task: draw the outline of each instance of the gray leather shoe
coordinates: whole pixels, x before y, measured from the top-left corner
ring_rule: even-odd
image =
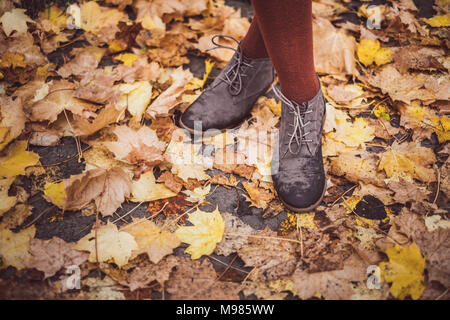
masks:
[[[279,89],[273,87],[275,94],[282,100],[282,108],[281,123],[278,142],[275,148],[271,164],[272,175],[274,186],[280,199],[287,208],[295,212],[306,212],[312,210],[320,204],[326,189],[326,180],[322,156],[322,130],[325,117],[325,102],[318,75],[319,89],[315,97],[309,101],[299,104],[286,98]]]
[[[211,129],[224,129],[237,127],[249,114],[258,97],[265,93],[272,83],[274,79],[274,68],[269,58],[257,59],[249,59],[243,55],[239,42],[233,38],[228,36],[218,35],[212,38],[212,40],[216,47],[212,49],[224,48],[234,50],[235,52],[232,58],[225,67],[211,84],[185,111],[180,118],[180,125],[190,132],[199,131],[194,125],[196,121],[201,121],[201,130],[204,131]],[[219,44],[214,41],[218,37],[223,37],[231,39],[239,44],[237,49]]]

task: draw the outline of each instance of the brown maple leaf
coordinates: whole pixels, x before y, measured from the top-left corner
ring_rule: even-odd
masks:
[[[78,251],[73,249],[74,243],[68,243],[61,239],[54,236],[51,240],[47,241],[36,239],[32,239],[30,242],[30,251],[32,258],[26,267],[35,268],[45,273],[45,278],[51,277],[64,266],[79,265],[88,259],[88,253]]]
[[[104,216],[112,215],[125,200],[125,198],[130,196],[131,188],[131,179],[128,173],[121,168],[116,167],[109,170],[99,169],[90,170],[74,176],[64,181],[66,196],[64,210],[78,210],[83,208],[88,205],[91,201],[95,202],[97,209]]]
[[[132,129],[127,126],[123,125],[114,127],[112,131],[117,137],[117,141],[105,142],[102,144],[115,154],[116,159],[130,163],[145,163],[150,166],[153,166],[163,160],[162,153],[165,148],[166,144],[159,140],[155,132],[147,126],[143,126],[137,130]]]
[[[148,206],[147,210],[151,215],[152,217],[162,212],[166,215],[179,215],[185,212],[185,207],[193,204],[185,200],[187,197],[184,193],[180,193],[175,196],[167,199],[162,199],[150,202]],[[180,223],[184,221],[184,217],[180,219]]]
[[[297,261],[297,255],[296,253],[297,243],[289,241],[293,239],[285,238],[277,239],[277,233],[270,230],[268,226],[264,230],[254,235],[249,237],[248,243],[238,250],[239,257],[243,260],[246,266],[257,267],[257,275],[258,279],[269,280],[275,280],[282,276],[289,276],[294,272]]]
[[[180,192],[183,186],[183,180],[175,176],[169,171],[164,171],[161,175],[157,180],[157,182],[163,182],[167,188],[171,190],[176,193]]]
[[[293,284],[298,296],[303,299],[307,299],[319,294],[326,299],[335,300],[350,299],[353,294],[354,294],[352,281],[360,282],[366,279],[366,271],[367,265],[355,254],[346,260],[345,264],[342,269],[338,270],[310,273],[304,270],[297,269],[291,277]]]
[[[194,261],[188,258],[179,258],[179,263],[175,268],[165,286],[167,292],[171,295],[169,299],[180,300],[209,300],[213,299],[224,300],[234,300],[238,299],[238,293],[242,288],[239,283],[225,282],[217,280],[217,275],[211,263],[206,259],[201,262],[197,260]]]
[[[59,114],[65,110],[68,110],[77,115],[82,116],[90,115],[97,110],[98,106],[86,102],[74,97],[74,92],[75,88],[74,84],[65,80],[61,80],[55,82],[49,86],[48,93],[45,97],[35,102],[31,107],[31,115],[30,117],[32,121],[47,121],[54,122]]]
[[[107,104],[96,116],[92,121],[82,117],[75,117],[75,122],[73,126],[75,131],[75,134],[79,136],[87,136],[92,134],[100,130],[108,125],[116,122],[120,120],[124,113],[125,107],[117,109],[114,104]]]

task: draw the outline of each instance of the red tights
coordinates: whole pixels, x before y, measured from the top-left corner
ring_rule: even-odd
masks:
[[[270,57],[278,76],[282,92],[286,97],[299,103],[309,100],[315,96],[319,88],[314,67],[312,19],[312,0],[251,0],[255,13],[253,20],[247,34],[241,42],[243,53],[249,58],[263,58]]]

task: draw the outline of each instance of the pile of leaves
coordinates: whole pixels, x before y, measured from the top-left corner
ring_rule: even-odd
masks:
[[[218,0],[135,0],[75,1],[67,8],[51,5],[36,14],[19,7],[14,1],[6,0],[0,6],[0,294],[3,298],[102,299],[233,299],[255,297],[262,299],[283,299],[288,296],[304,299],[450,299],[450,265],[448,203],[450,173],[449,152],[450,125],[449,30],[449,0],[434,0],[431,15],[424,17],[412,0],[387,1],[382,4],[344,0],[313,1],[315,62],[327,100],[327,116],[323,134],[324,162],[329,183],[324,202],[313,212],[298,214],[286,212],[276,195],[270,175],[271,152],[280,119],[280,103],[269,96],[258,99],[251,116],[238,130],[194,141],[176,126],[177,116],[202,92],[214,73],[226,64],[234,52],[223,49],[209,51],[214,34],[226,34],[241,40],[249,26],[249,18],[242,16],[241,11]],[[286,217],[276,229],[242,221],[238,208],[242,203],[262,218]],[[222,211],[219,203],[212,202],[214,192],[224,189],[239,194],[235,210]],[[62,144],[74,146],[72,155],[55,164],[42,161]],[[65,220],[71,241],[45,234]],[[82,286],[78,290],[68,281],[75,269],[79,271]],[[204,65],[204,73],[194,76],[190,69],[196,61]],[[224,38],[220,40],[223,45],[234,45]],[[148,208],[144,214],[136,214],[142,208]],[[77,221],[89,221],[80,228]],[[68,161],[77,163],[70,170]]]

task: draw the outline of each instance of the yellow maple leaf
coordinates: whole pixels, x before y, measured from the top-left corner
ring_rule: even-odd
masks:
[[[436,180],[434,169],[428,167],[437,160],[432,149],[419,146],[412,142],[399,144],[395,141],[390,149],[381,154],[381,159],[377,170],[384,170],[387,176],[396,180],[400,178],[403,178],[407,180],[411,180],[411,178],[415,178],[425,182],[432,182]]]
[[[191,245],[184,251],[190,254],[192,259],[197,259],[204,255],[208,255],[213,252],[216,246],[222,239],[224,234],[225,224],[221,215],[217,208],[212,212],[204,212],[199,209],[189,215],[188,219],[194,226],[181,227],[175,231],[175,235],[183,242]]]
[[[123,62],[126,65],[131,67],[132,66],[133,66],[134,61],[136,61],[139,57],[138,55],[130,53],[124,53],[115,57],[115,59],[116,59]]]
[[[25,14],[25,9],[14,8],[10,11],[4,13],[0,19],[0,21],[2,24],[3,30],[8,37],[12,34],[13,30],[18,32],[21,33],[27,32],[27,22],[32,23],[36,23],[32,19]]]
[[[10,209],[15,205],[17,201],[16,197],[12,197],[8,196],[8,192],[10,187],[14,180],[14,176],[13,178],[0,179],[0,216],[4,213],[8,211]]]
[[[176,196],[176,193],[167,188],[164,184],[156,183],[154,175],[152,171],[149,171],[141,175],[138,181],[133,181],[131,189],[132,196],[131,201],[136,202],[155,201],[153,200],[163,199],[171,197]]]
[[[300,214],[296,214],[297,218],[297,226],[309,229],[316,229],[317,227],[314,221],[314,216],[316,215],[309,213],[302,213]]]
[[[439,143],[443,143],[449,140],[450,140],[450,117],[445,115],[439,118],[437,117],[431,119],[432,122],[434,127],[434,131],[438,137]]]
[[[39,156],[33,152],[26,151],[27,143],[26,141],[17,141],[11,146],[9,148],[6,156],[0,158],[0,177],[13,177],[25,173],[25,168],[32,165],[36,165],[39,161]]]
[[[401,299],[405,299],[408,295],[415,300],[419,299],[425,289],[424,280],[425,259],[421,254],[419,247],[414,243],[407,247],[403,247],[397,244],[394,246],[389,246],[386,251],[386,253],[389,259],[389,262],[381,262],[379,266],[381,270],[381,274],[384,281],[392,283],[390,290],[391,294],[396,298]]]
[[[388,121],[390,121],[390,116],[388,107],[384,105],[377,105],[373,110],[374,115],[378,118],[382,117]]]
[[[57,6],[53,5],[48,10],[41,12],[40,16],[46,18],[54,24],[61,28],[63,28],[67,26],[67,16],[66,16],[64,11],[63,11],[59,8]]]
[[[26,67],[26,63],[24,63],[24,55],[17,53],[11,52],[7,52],[1,57],[0,62],[0,67],[5,68],[7,68],[12,67],[13,69],[17,67],[22,67],[22,68]]]
[[[162,33],[166,31],[166,27],[165,24],[160,17],[156,15],[152,16],[147,15],[137,21],[142,23],[141,24],[144,29],[146,29],[152,31],[157,31],[162,32]],[[152,36],[153,38],[153,34],[152,32]]]
[[[13,266],[18,269],[22,269],[26,267],[31,257],[29,251],[30,245],[30,241],[35,235],[36,230],[34,226],[32,226],[17,233],[10,231],[6,226],[2,225],[0,228],[0,258],[1,262],[0,269],[9,266]]]
[[[110,9],[103,7],[99,5],[94,1],[90,1],[82,4],[80,12],[81,18],[81,28],[88,32],[96,33],[100,32],[102,28],[112,27],[118,24],[119,21],[123,20],[125,16],[123,12],[116,9]]]
[[[142,253],[146,253],[151,261],[156,264],[167,255],[171,254],[174,248],[178,247],[181,243],[179,239],[171,232],[160,228],[153,222],[143,218],[141,219],[136,219],[130,224],[120,229],[124,230],[133,236],[137,244],[138,249],[132,253],[137,256]]]
[[[118,230],[116,225],[109,221],[106,225],[99,227],[97,231],[93,230],[87,235],[78,241],[74,247],[74,249],[81,251],[86,251],[90,252],[89,259],[90,262],[107,262],[109,259],[113,259],[116,264],[121,267],[128,263],[129,257],[130,259],[133,250],[137,250],[138,246],[132,235],[126,232]]]
[[[307,213],[297,214],[288,212],[287,215],[287,219],[286,219],[281,223],[279,229],[277,230],[283,233],[287,233],[292,231],[299,227],[309,229],[316,229],[317,227],[314,221],[314,214]]]
[[[108,49],[112,52],[119,52],[124,50],[127,48],[125,44],[122,41],[118,40],[111,40],[108,45]]]
[[[336,119],[337,125],[335,129],[336,131],[329,134],[332,139],[342,142],[346,145],[350,147],[355,147],[364,146],[364,142],[370,141],[375,137],[374,133],[375,129],[369,125],[369,123],[364,119],[358,116],[353,123],[349,122],[345,120]]]
[[[63,182],[56,183],[46,182],[44,186],[44,195],[46,199],[47,199],[52,203],[61,208],[64,206],[65,202],[66,193],[65,190],[64,182]]]
[[[54,5],[45,10],[41,11],[39,14],[40,21],[39,22],[43,31],[48,32],[53,32],[57,34],[68,25],[67,20],[68,18],[64,11]]]
[[[422,18],[422,20],[428,24],[433,27],[449,27],[450,25],[450,14],[447,14],[443,15],[437,15],[431,18]]]
[[[152,86],[149,81],[137,81],[131,84],[123,84],[119,86],[119,90],[120,90],[122,94],[116,106],[117,108],[121,108],[126,106],[128,110],[133,117],[133,121],[136,123],[140,122],[143,114],[147,108],[150,102],[152,94]]]
[[[380,42],[377,40],[365,39],[361,39],[360,43],[358,44],[357,53],[359,59],[363,64],[367,66],[375,62],[379,66],[387,63],[391,61],[391,56],[394,52],[388,48],[381,48]]]

